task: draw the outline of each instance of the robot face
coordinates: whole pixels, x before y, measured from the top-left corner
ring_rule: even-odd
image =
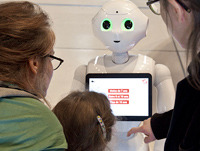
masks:
[[[119,53],[125,52],[129,50],[140,40],[146,36],[146,30],[148,23],[148,18],[131,2],[127,0],[112,0],[105,4],[93,19],[92,21],[93,25],[93,29],[95,36],[101,40],[108,49],[114,52]]]

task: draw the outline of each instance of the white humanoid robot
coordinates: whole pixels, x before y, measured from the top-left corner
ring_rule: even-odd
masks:
[[[175,94],[171,76],[169,69],[165,65],[159,64],[155,64],[155,62],[152,58],[140,54],[138,55],[129,55],[128,51],[136,45],[140,40],[146,36],[146,31],[148,24],[148,19],[138,8],[135,4],[128,0],[112,0],[104,4],[100,10],[92,20],[93,30],[96,37],[101,40],[106,47],[107,48],[112,51],[112,55],[97,56],[96,58],[91,60],[87,65],[83,65],[78,67],[75,72],[73,81],[72,86],[72,90],[85,90],[85,78],[86,74],[91,73],[149,73],[152,75],[153,93],[153,100],[154,112],[164,112],[173,108],[174,104],[174,100]],[[116,125],[116,130],[113,135],[111,142],[108,146],[113,151],[149,151],[149,145],[144,143],[144,136],[140,133],[134,135],[136,136],[128,138],[124,138],[124,136],[116,135],[118,130],[119,125],[124,128],[126,132],[132,127],[134,123],[133,121],[129,122],[118,121]],[[157,141],[154,146],[154,151],[162,151],[163,147],[164,141]],[[122,136],[122,139],[118,138]]]

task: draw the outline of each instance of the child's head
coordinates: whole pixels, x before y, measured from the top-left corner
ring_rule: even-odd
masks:
[[[99,93],[93,92],[73,92],[60,101],[55,107],[53,111],[58,118],[62,125],[64,130],[65,135],[68,145],[69,151],[101,151],[105,149],[106,145],[111,139],[111,129],[115,122],[115,118],[110,107],[110,103],[105,95]],[[98,121],[97,116],[100,116],[105,126],[103,129],[102,123]]]

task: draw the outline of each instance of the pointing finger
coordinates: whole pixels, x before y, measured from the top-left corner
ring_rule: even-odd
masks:
[[[133,128],[127,132],[127,136],[129,136],[134,133],[143,132],[143,128],[141,127],[136,127],[134,128]]]

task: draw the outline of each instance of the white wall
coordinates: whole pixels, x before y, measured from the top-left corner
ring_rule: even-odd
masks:
[[[56,54],[55,55],[64,59],[64,63],[59,69],[55,71],[49,88],[47,98],[53,106],[62,98],[67,95],[70,91],[74,71],[79,65],[86,64],[90,60],[96,56],[110,53],[98,39],[92,34],[91,20],[101,7],[107,0],[29,0],[39,4],[50,16],[53,22],[53,28],[57,37],[56,41],[55,50]],[[132,0],[141,10],[145,15],[149,17],[149,25],[148,30],[147,37],[142,40],[131,50],[130,54],[139,54],[137,53],[145,54],[153,58],[156,62],[167,65],[170,69],[172,74],[173,81],[176,87],[177,82],[184,77],[176,51],[173,43],[171,38],[168,33],[165,25],[160,17],[153,14],[146,5],[146,0]],[[182,59],[185,64],[185,58],[184,51],[178,46],[179,51]],[[1,3],[7,0],[0,0]]]

